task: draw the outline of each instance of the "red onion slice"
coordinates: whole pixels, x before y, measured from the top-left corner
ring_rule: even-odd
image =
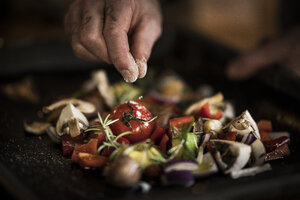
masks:
[[[174,171],[169,172],[163,175],[162,178],[162,183],[165,185],[178,185],[186,187],[188,187],[194,184],[194,177],[191,171],[187,170],[183,170],[177,171],[174,170]]]
[[[185,170],[192,171],[198,169],[199,165],[195,162],[187,160],[172,160],[164,165],[164,172],[167,173],[172,171],[176,171]]]

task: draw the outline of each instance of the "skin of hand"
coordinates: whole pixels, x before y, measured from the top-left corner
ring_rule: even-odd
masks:
[[[82,59],[97,62],[105,62],[114,65],[121,74],[126,82],[135,82],[138,78],[142,78],[146,75],[147,69],[147,62],[150,56],[153,45],[160,36],[162,32],[162,18],[160,6],[158,0],[75,0],[70,6],[65,18],[65,30],[70,38],[73,51],[76,56]]]
[[[249,78],[255,74],[259,70],[269,66],[276,63],[284,67],[300,77],[300,27],[296,27],[290,31],[285,35],[266,44],[250,52],[243,55],[232,62],[227,66],[226,72],[228,77],[233,80],[240,80]]]

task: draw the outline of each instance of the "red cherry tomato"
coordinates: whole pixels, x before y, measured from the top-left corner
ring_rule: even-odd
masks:
[[[152,132],[154,128],[154,123],[152,114],[149,112],[147,108],[140,104],[134,101],[130,101],[127,103],[125,103],[118,106],[112,111],[110,118],[112,120],[119,119],[118,121],[110,125],[110,127],[112,131],[115,135],[118,135],[124,132],[128,131],[132,131],[132,134],[126,135],[123,137],[127,139],[132,143],[136,143],[144,140],[148,138]]]

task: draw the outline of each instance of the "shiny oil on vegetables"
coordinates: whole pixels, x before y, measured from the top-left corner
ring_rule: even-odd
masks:
[[[124,83],[109,84],[105,71],[93,72],[92,79],[86,82],[80,91],[80,98],[69,98],[61,100],[43,108],[45,122],[24,123],[25,131],[38,135],[45,133],[56,143],[61,143],[63,156],[70,157],[72,162],[83,168],[102,170],[104,176],[108,183],[120,187],[135,187],[142,182],[150,184],[192,186],[195,180],[218,173],[222,173],[234,179],[246,176],[251,176],[271,169],[270,161],[282,158],[290,154],[289,146],[290,141],[288,132],[273,132],[271,121],[263,120],[256,123],[247,109],[236,117],[232,104],[224,100],[222,92],[206,97],[193,91],[174,73],[168,74],[160,78],[157,84],[147,92],[138,87]]]

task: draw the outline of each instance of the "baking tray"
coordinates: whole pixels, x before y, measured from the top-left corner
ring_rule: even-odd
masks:
[[[220,69],[235,53],[212,43],[180,32],[177,36],[175,48],[163,58],[152,60],[150,65],[159,74],[162,67],[169,67],[177,71],[192,88],[196,88],[199,84],[209,84],[217,91],[222,91],[227,99],[233,102],[236,107],[238,113],[248,108],[255,119],[272,119],[276,130],[288,130],[291,134],[291,155],[282,160],[271,162],[273,170],[251,177],[242,178],[235,180],[221,174],[198,180],[195,185],[189,188],[173,187],[162,187],[156,186],[146,195],[138,191],[118,189],[108,185],[104,181],[100,171],[81,169],[67,158],[63,157],[60,145],[53,144],[47,136],[36,137],[25,133],[23,129],[23,122],[27,119],[36,119],[36,114],[42,106],[47,105],[59,97],[73,94],[85,80],[89,78],[90,70],[82,70],[70,71],[71,66],[65,66],[66,70],[42,72],[36,72],[32,71],[10,76],[2,76],[1,84],[12,82],[18,80],[24,76],[31,75],[41,98],[38,104],[20,101],[14,101],[1,94],[0,104],[0,182],[5,192],[15,199],[158,199],[262,199],[300,199],[300,176],[299,137],[300,132],[298,128],[299,114],[298,99],[261,81],[259,77],[242,82],[232,82],[225,79]],[[114,69],[105,65],[111,80],[120,80],[120,77]],[[210,66],[205,69],[200,66]],[[63,68],[64,64],[56,68]]]

